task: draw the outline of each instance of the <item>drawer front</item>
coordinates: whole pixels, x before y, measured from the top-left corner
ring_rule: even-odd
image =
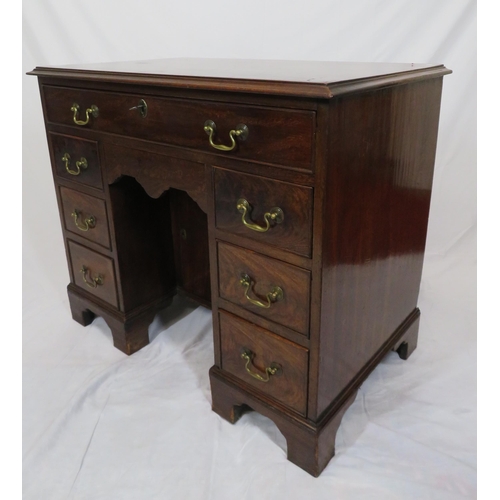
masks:
[[[296,253],[307,257],[311,257],[312,247],[312,218],[313,188],[300,186],[247,174],[236,173],[220,168],[215,168],[214,173],[216,216],[216,227],[221,229]],[[243,209],[241,200],[245,200],[247,203]],[[272,210],[277,208],[281,210]]]
[[[69,240],[68,245],[72,269],[75,284],[90,293],[116,307],[118,307],[116,284],[113,260],[109,258],[99,254]]]
[[[61,178],[101,189],[103,186],[97,144],[97,142],[53,133],[49,133],[49,142],[51,150],[53,165],[56,175]]]
[[[222,356],[221,357],[222,369],[228,372],[280,402],[302,414],[306,414],[308,355],[308,349],[275,335],[268,331],[229,314],[220,312],[220,327]]]
[[[264,162],[308,171],[312,171],[315,112],[309,111],[273,108],[183,99],[176,99],[46,86],[44,92],[47,121],[77,126],[74,121],[73,104],[78,104],[77,120],[86,121],[86,110],[95,105],[98,109],[97,117],[90,114],[88,123],[82,127],[161,142],[239,158]],[[209,135],[205,129],[206,121],[212,121],[216,125],[211,137],[214,146],[233,146],[229,133],[241,124],[246,125],[249,134],[235,138],[235,148],[230,151],[218,149],[211,145]],[[147,114],[143,118],[142,113],[142,98],[147,104]]]
[[[253,313],[292,329],[307,336],[309,329],[310,293],[310,272],[297,267],[239,247],[219,242],[218,247],[219,291],[220,297],[246,309]]]
[[[67,230],[110,249],[110,239],[105,201],[62,186],[60,188],[64,222],[66,230]]]

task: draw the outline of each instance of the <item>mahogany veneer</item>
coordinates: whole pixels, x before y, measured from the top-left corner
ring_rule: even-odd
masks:
[[[129,355],[148,344],[148,327],[157,311],[168,305],[175,292],[184,294],[213,309],[215,364],[210,371],[213,411],[234,423],[245,407],[255,409],[273,420],[287,439],[289,459],[316,477],[334,454],[336,433],[343,415],[356,396],[357,389],[388,351],[394,350],[405,360],[417,346],[419,311],[417,307],[429,211],[443,76],[451,72],[440,65],[174,59],[168,60],[56,68],[37,68],[30,73],[38,76],[71,279],[68,291],[73,318],[85,326],[98,314],[109,324],[115,346]]]
[[[82,237],[93,241],[107,248],[110,248],[110,242],[108,221],[105,201],[62,186],[60,186],[60,194],[62,202],[62,210],[65,229]]]

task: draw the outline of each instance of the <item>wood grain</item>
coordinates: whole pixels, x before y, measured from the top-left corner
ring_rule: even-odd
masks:
[[[151,303],[146,308],[141,307],[127,313],[119,311],[103,301],[71,283],[67,286],[69,302],[73,319],[84,326],[89,325],[96,316],[103,317],[112,332],[114,346],[125,354],[130,355],[147,345],[149,341],[148,328],[157,312],[163,309],[171,303],[173,297],[167,296]]]
[[[199,60],[181,59],[152,62],[35,69],[40,89],[72,281],[67,290],[74,319],[86,325],[98,314],[110,324],[115,346],[129,354],[149,343],[147,329],[155,314],[178,290],[213,308],[215,366],[210,370],[213,410],[233,423],[247,406],[271,418],[286,437],[289,459],[316,477],[332,457],[340,421],[362,383],[392,348],[405,360],[417,346],[419,312],[417,304],[427,229],[443,75],[451,72],[441,65]],[[108,213],[109,242],[97,232],[85,236],[72,231],[70,214],[77,204],[89,212]],[[202,126],[209,119],[217,123],[216,144],[229,144],[229,132],[242,122],[249,127],[249,137],[226,153],[211,147]],[[276,206],[284,211],[283,224],[272,223],[268,232],[256,232],[245,226],[236,205],[241,197],[252,205],[245,221],[264,226],[264,215]],[[262,374],[274,360],[283,370],[264,383],[249,375],[241,355],[242,346],[252,350],[251,371]],[[84,127],[75,125],[70,107],[77,101],[83,110],[95,103],[101,113]],[[66,151],[74,159],[86,155],[90,168],[78,176],[68,175],[61,160]],[[103,273],[105,286],[90,290],[81,280],[80,265],[88,262],[91,274]],[[262,309],[244,295],[264,303],[274,285],[283,288],[285,298]],[[142,117],[136,107],[141,98],[149,104],[147,117]],[[240,282],[242,273],[249,274],[253,285],[247,290]]]
[[[325,237],[323,241],[321,323],[320,343],[317,347],[321,353],[318,383],[317,415],[324,411],[363,367],[378,349],[398,328],[416,307],[423,263],[436,145],[442,81],[435,79],[345,98],[331,103],[330,128],[334,132],[329,152],[328,177],[326,186],[329,203],[325,209]]]
[[[105,201],[62,186],[60,188],[65,229],[69,231],[89,240],[99,244],[108,249],[110,248],[110,241],[106,203]],[[75,220],[72,214],[77,210],[79,214],[77,219],[79,226],[84,228],[87,227],[85,223],[86,218],[93,217],[95,221],[94,227],[90,226],[87,231],[83,231],[76,225]]]
[[[299,186],[258,176],[236,173],[220,168],[214,168],[214,175],[216,210],[216,227],[220,229],[255,240],[260,243],[279,247],[310,258],[311,252],[312,230],[312,209],[313,189],[309,187]],[[252,208],[251,213],[246,216],[246,221],[265,227],[264,214],[268,212],[274,207],[282,208],[284,219],[280,224],[272,223],[270,229],[266,232],[258,232],[248,228],[242,223],[242,214],[236,209],[237,201],[241,198],[246,199]]]
[[[77,127],[73,122],[72,104],[77,102],[83,111],[93,105],[99,107],[99,116],[91,119],[85,127],[93,130],[140,138],[221,154],[209,144],[209,139],[204,129],[205,122],[210,119],[217,125],[215,144],[230,145],[229,132],[244,123],[250,131],[247,140],[237,140],[237,147],[234,151],[224,152],[223,156],[262,161],[266,163],[286,165],[307,170],[312,169],[312,147],[315,123],[315,113],[310,111],[290,110],[192,100],[168,99],[137,95],[45,86],[44,91],[48,121]],[[143,97],[147,97],[148,114],[144,119],[137,109],[133,109]]]
[[[219,293],[221,298],[229,301],[262,317],[290,328],[304,335],[308,335],[309,329],[310,272],[306,270],[281,262],[243,248],[219,242],[218,247]],[[242,274],[247,274],[253,282],[248,294],[252,299],[267,303],[266,295],[277,285],[283,290],[283,299],[275,302],[267,309],[255,305],[248,301],[245,295],[245,287],[241,285],[240,281]]]
[[[353,402],[357,391],[355,391],[339,402],[320,423],[314,423],[298,415],[285,406],[277,404],[275,400],[264,396],[260,393],[247,385],[243,385],[238,378],[232,376],[214,366],[209,370],[212,393],[212,410],[231,423],[235,423],[245,411],[254,410],[271,419],[276,425],[287,441],[287,459],[313,476],[318,477],[335,453],[335,440],[343,415]]]
[[[304,415],[306,411],[307,391],[307,376],[308,350],[302,347],[227,313],[220,312],[220,328],[222,355],[222,369],[236,376],[245,382]],[[249,349],[254,355],[249,367],[254,373],[264,376],[266,368],[275,363],[281,366],[281,370],[270,377],[269,382],[263,382],[252,377],[245,369],[246,362],[241,356],[243,348]]]
[[[197,202],[201,209],[206,213],[207,209],[207,194],[204,176],[204,168],[202,164],[140,150],[123,147],[118,147],[113,144],[104,143],[107,166],[107,183],[112,184],[122,176],[130,176],[138,181],[150,197],[157,198],[170,188],[181,190],[187,192],[193,200]]]
[[[345,93],[386,87],[390,85],[403,84],[416,79],[438,78],[452,72],[442,65],[430,65],[410,63],[371,63],[320,61],[304,61],[175,58],[144,61],[136,61],[78,65],[62,67],[36,67],[30,74],[42,77],[75,79],[79,81],[115,82],[121,84],[143,84],[161,87],[184,88],[199,92],[205,90],[287,96],[298,96],[325,99]]]
[[[113,306],[118,307],[114,264],[113,260],[105,256],[95,252],[69,240],[68,245],[70,256],[73,277],[72,282],[89,293],[105,301]],[[84,281],[84,277],[81,271],[83,266],[89,270],[85,276],[87,280],[91,282],[100,275],[102,278],[102,284],[93,288],[89,287]]]
[[[75,183],[80,183],[100,189],[102,189],[102,178],[97,146],[97,142],[71,136],[49,133],[49,146],[51,154],[53,170],[56,176]],[[88,165],[86,169],[81,169],[79,175],[71,175],[66,170],[65,163],[62,158],[66,154],[70,154],[70,169],[76,171],[75,161],[80,161],[82,157],[86,159]]]

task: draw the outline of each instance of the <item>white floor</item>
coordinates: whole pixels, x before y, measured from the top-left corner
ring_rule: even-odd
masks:
[[[404,500],[476,498],[476,393],[475,234],[465,233],[445,255],[426,257],[419,303],[422,313],[418,348],[406,362],[391,352],[362,386],[355,401],[344,417],[336,441],[336,455],[317,480],[286,460],[286,441],[272,422],[254,412],[246,414],[233,426],[212,413],[208,371],[213,362],[211,312],[176,298],[172,306],[158,315],[150,329],[151,344],[129,358],[113,347],[110,331],[101,318],[85,329],[71,319],[65,288],[67,280],[62,244],[46,242],[24,251],[24,500],[90,499],[94,500],[209,499],[357,499]],[[52,262],[51,272],[40,272],[40,263]]]

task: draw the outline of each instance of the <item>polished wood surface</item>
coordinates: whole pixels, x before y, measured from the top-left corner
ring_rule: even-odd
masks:
[[[49,146],[52,158],[52,164],[56,175],[61,178],[72,182],[79,183],[101,189],[103,185],[98,152],[97,142],[60,134],[49,133]],[[80,173],[76,175],[68,173],[63,157],[67,154],[70,156],[69,167],[71,171],[77,172],[76,166],[76,162],[85,157],[88,167],[80,169]]]
[[[233,375],[262,392],[288,406],[302,415],[306,415],[308,350],[304,348],[281,338],[263,329],[229,314],[221,312],[220,317],[222,364],[222,369]],[[252,377],[245,368],[246,361],[241,356],[243,349],[249,349],[254,355],[248,367],[251,371],[265,378],[267,368],[277,364],[280,368],[276,374],[270,376],[267,383]]]
[[[329,154],[329,166],[326,187],[326,196],[333,209],[325,212],[323,254],[322,301],[320,350],[329,361],[319,363],[317,415],[321,414],[371,358],[380,346],[403,322],[416,306],[421,276],[429,210],[442,81],[436,79],[345,98],[332,107],[330,127],[336,131]]]
[[[261,177],[236,173],[224,169],[214,168],[216,228],[252,239],[264,244],[281,247],[307,257],[311,257],[312,233],[312,218],[313,188],[295,185]],[[237,201],[242,198],[247,200],[251,207],[251,212],[246,215],[247,222],[265,227],[264,215],[274,207],[280,208],[283,213],[283,221],[279,223],[271,223],[270,229],[265,233],[252,230],[245,226],[242,221],[242,213],[237,210]]]
[[[79,287],[114,306],[118,305],[115,274],[114,263],[111,259],[73,242],[69,241],[68,245],[73,278],[72,282]],[[100,276],[102,280],[102,284],[92,287],[87,284],[85,280],[91,283]],[[81,273],[84,268],[89,271],[86,273]]]
[[[210,371],[213,410],[233,423],[245,409],[252,408],[271,418],[286,438],[289,459],[314,476],[319,475],[335,452],[335,437],[342,418],[360,386],[385,355],[393,351],[406,360],[417,346],[420,312],[417,305],[429,211],[443,75],[451,72],[441,65],[285,62],[186,59],[59,68],[37,68],[31,73],[38,76],[71,277],[68,292],[73,319],[86,326],[96,315],[104,317],[112,332],[114,345],[129,355],[148,344],[148,325],[176,292],[184,294],[213,309],[214,366]],[[83,213],[96,213],[97,225],[107,213],[109,241],[97,232],[87,234],[72,227],[71,211],[79,205]],[[240,123],[248,125],[249,137],[230,151],[215,150],[203,128],[206,120],[216,121],[215,144],[229,145],[229,133]],[[100,114],[83,126],[75,124],[70,107],[76,101],[83,110],[95,104]],[[86,155],[89,168],[77,176],[68,174],[62,157],[67,152],[73,160]],[[104,285],[91,289],[82,281],[81,264],[104,276]],[[272,220],[265,232],[265,215],[278,206],[285,214],[281,223]],[[264,382],[248,373],[264,375],[273,361],[283,369]],[[266,302],[274,286],[283,288],[282,300]],[[236,203],[243,198],[250,203],[244,221]],[[148,115],[143,118],[137,106],[142,98],[148,103]],[[240,356],[242,347],[252,352],[249,364]],[[242,273],[250,276],[251,286],[241,285]]]
[[[223,418],[231,423],[236,423],[243,413],[250,410],[256,411],[272,420],[286,439],[287,445],[287,458],[292,462],[313,476],[318,477],[335,453],[335,438],[343,416],[356,397],[357,390],[350,393],[348,397],[338,402],[327,419],[317,423],[301,418],[294,412],[289,412],[287,407],[280,404],[248,386],[242,389],[240,381],[215,366],[210,369],[210,379],[212,391],[212,409]]]
[[[110,249],[110,240],[106,205],[105,201],[82,193],[78,191],[61,186],[60,189],[64,222],[66,230],[86,239],[93,241],[106,248]],[[91,218],[95,221],[90,224],[87,221]],[[78,216],[74,217],[75,211]]]
[[[121,312],[106,302],[92,296],[70,282],[67,288],[72,316],[74,320],[84,326],[90,325],[96,316],[100,316],[104,319],[111,330],[114,346],[129,356],[149,344],[148,328],[158,311],[170,305],[173,294],[151,304],[146,308],[139,308],[128,313]]]
[[[107,143],[104,147],[107,161],[107,181],[111,184],[123,176],[130,176],[138,181],[150,197],[157,198],[170,188],[185,191],[200,207],[203,211],[207,213],[207,194],[203,164],[153,153],[139,149],[134,149]]]
[[[219,293],[220,297],[271,321],[285,326],[305,335],[309,333],[309,308],[311,272],[239,247],[218,242]],[[246,288],[240,284],[241,277],[245,274],[251,278],[251,286],[247,296],[264,304],[268,303],[266,297],[276,285],[283,290],[283,298],[271,304],[268,309],[252,304],[246,297],[245,292]]]
[[[368,63],[317,61],[245,60],[233,59],[215,59],[174,58],[146,61],[119,62],[60,67],[37,67],[30,74],[45,77],[84,80],[111,81],[122,83],[142,82],[151,85],[186,88],[197,90],[227,90],[237,92],[252,92],[281,95],[306,96],[314,98],[328,98],[345,93],[383,87],[388,85],[403,84],[416,79],[424,79],[440,77],[451,72],[442,65],[430,65],[410,63]]]
[[[98,107],[99,113],[97,117],[90,117],[87,129],[140,138],[215,153],[220,153],[209,144],[209,139],[204,129],[205,121],[212,120],[216,125],[215,144],[230,145],[229,132],[244,123],[249,129],[248,137],[244,140],[237,139],[237,147],[229,156],[283,165],[310,171],[312,160],[312,144],[314,132],[314,113],[309,111],[288,110],[181,99],[160,99],[149,96],[85,90],[47,86],[45,90],[45,96],[48,121],[76,127],[71,109],[74,102],[80,105],[80,118],[84,116],[84,110],[94,105]],[[144,97],[147,104],[147,114],[144,118],[137,107]]]

